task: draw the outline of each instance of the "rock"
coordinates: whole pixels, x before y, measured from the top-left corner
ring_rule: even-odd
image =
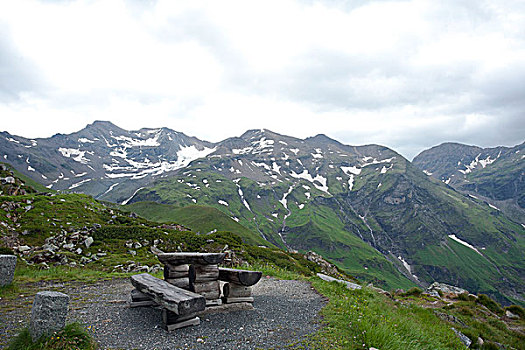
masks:
[[[11,176],[9,176],[2,179],[2,181],[3,183],[8,184],[15,184],[15,178]]]
[[[441,298],[438,292],[434,290],[430,291],[422,294],[426,294],[433,297],[437,298]]]
[[[78,255],[82,254],[82,252],[83,252],[81,248],[76,248],[78,249],[74,252]]]
[[[445,284],[444,283],[434,282],[427,289],[428,292],[435,291],[439,293],[440,290],[443,294],[448,294],[457,295],[465,293],[469,294],[468,293],[468,291],[464,289],[457,287]]]
[[[63,248],[69,250],[73,250],[74,248],[74,244],[72,243],[68,243],[70,244],[65,244],[62,246]]]
[[[151,246],[150,249],[151,253],[155,254],[156,255],[165,253],[163,251],[159,249],[154,246]]]
[[[138,242],[135,242],[133,245],[134,249],[137,249],[142,248],[142,244]]]
[[[436,311],[435,310],[435,315],[444,321],[450,322],[451,323],[455,323],[460,325],[464,327],[467,327],[467,325],[462,321],[458,318],[453,315],[451,315],[444,313]]]
[[[42,246],[42,250],[46,251],[47,252],[51,252],[53,253],[59,249],[56,245],[48,243],[47,243]]]
[[[515,314],[508,310],[507,309],[505,313],[506,317],[513,319],[519,319],[520,317],[520,316]]]
[[[347,287],[347,288],[352,290],[355,289],[360,289],[363,287],[359,285],[351,282],[338,279],[319,273],[317,273],[317,276],[323,280],[330,282],[334,281],[345,284]]]
[[[22,253],[32,250],[30,249],[32,248],[26,245],[24,245],[23,246],[19,246],[18,245],[17,250]]]
[[[471,345],[472,341],[467,336],[462,333],[458,331],[454,328],[451,329],[456,333],[456,334],[462,342],[467,348]]]
[[[307,260],[314,262],[321,267],[321,272],[325,274],[338,276],[340,274],[337,269],[336,266],[330,263],[324,259],[318,254],[312,251],[309,251],[304,255]]]
[[[17,260],[16,256],[12,255],[0,255],[0,287],[5,286],[11,284],[14,278],[14,274],[16,265],[16,260]]]
[[[137,252],[134,250],[130,250],[127,252],[133,256],[136,256]]]
[[[484,343],[484,340],[480,337],[477,338],[477,343],[479,347],[482,347]]]
[[[87,237],[84,242],[84,243],[86,247],[87,248],[88,248],[92,245],[94,241],[92,237]]]
[[[64,328],[68,311],[69,297],[68,295],[62,293],[50,291],[44,291],[36,294],[31,313],[31,318],[29,328],[29,332],[34,342],[42,336],[48,336],[55,332]]]

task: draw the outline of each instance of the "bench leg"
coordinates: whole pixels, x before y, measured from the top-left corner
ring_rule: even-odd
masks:
[[[150,297],[136,289],[135,289],[131,291],[131,301],[130,306],[131,308],[138,307],[153,306],[157,306],[157,302],[156,304]]]
[[[162,318],[165,330],[169,331],[189,326],[195,326],[200,324],[200,318],[195,316],[195,314],[188,315],[182,316],[182,317],[171,311],[162,308]]]

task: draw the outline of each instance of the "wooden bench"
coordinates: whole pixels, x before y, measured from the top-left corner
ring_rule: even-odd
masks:
[[[206,301],[203,296],[175,286],[167,282],[152,276],[146,273],[131,276],[131,282],[138,292],[132,290],[132,302],[131,307],[151,305],[151,301],[163,308],[162,314],[165,327],[168,331],[188,326],[200,324],[200,319],[195,314],[204,310],[206,306]],[[149,305],[146,299],[150,299]]]
[[[219,268],[219,280],[227,282],[223,287],[223,293],[224,297],[223,300],[226,304],[244,302],[253,303],[254,300],[252,296],[252,286],[256,284],[262,277],[262,272],[257,271],[241,270],[226,268]]]

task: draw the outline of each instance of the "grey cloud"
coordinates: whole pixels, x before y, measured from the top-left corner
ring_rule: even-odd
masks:
[[[21,92],[32,91],[43,91],[45,88],[45,84],[36,67],[19,52],[10,38],[9,29],[6,25],[0,22],[0,31],[2,34],[0,37],[0,101],[9,101],[17,99]]]

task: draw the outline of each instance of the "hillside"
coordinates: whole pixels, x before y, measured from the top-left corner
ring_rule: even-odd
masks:
[[[453,143],[445,143],[422,152],[414,158],[413,164],[430,176],[444,182],[457,190],[481,200],[502,211],[515,221],[525,224],[525,163],[524,159],[525,143],[512,147],[483,148]]]
[[[167,204],[162,204],[154,202],[138,202],[124,206],[121,206],[122,210],[135,212],[141,216],[155,222],[177,222],[189,228],[195,232],[206,233],[218,231],[229,231],[241,237],[246,243],[256,245],[272,245],[270,243],[232,219],[219,210],[212,207],[192,205],[184,207],[179,207]]]

